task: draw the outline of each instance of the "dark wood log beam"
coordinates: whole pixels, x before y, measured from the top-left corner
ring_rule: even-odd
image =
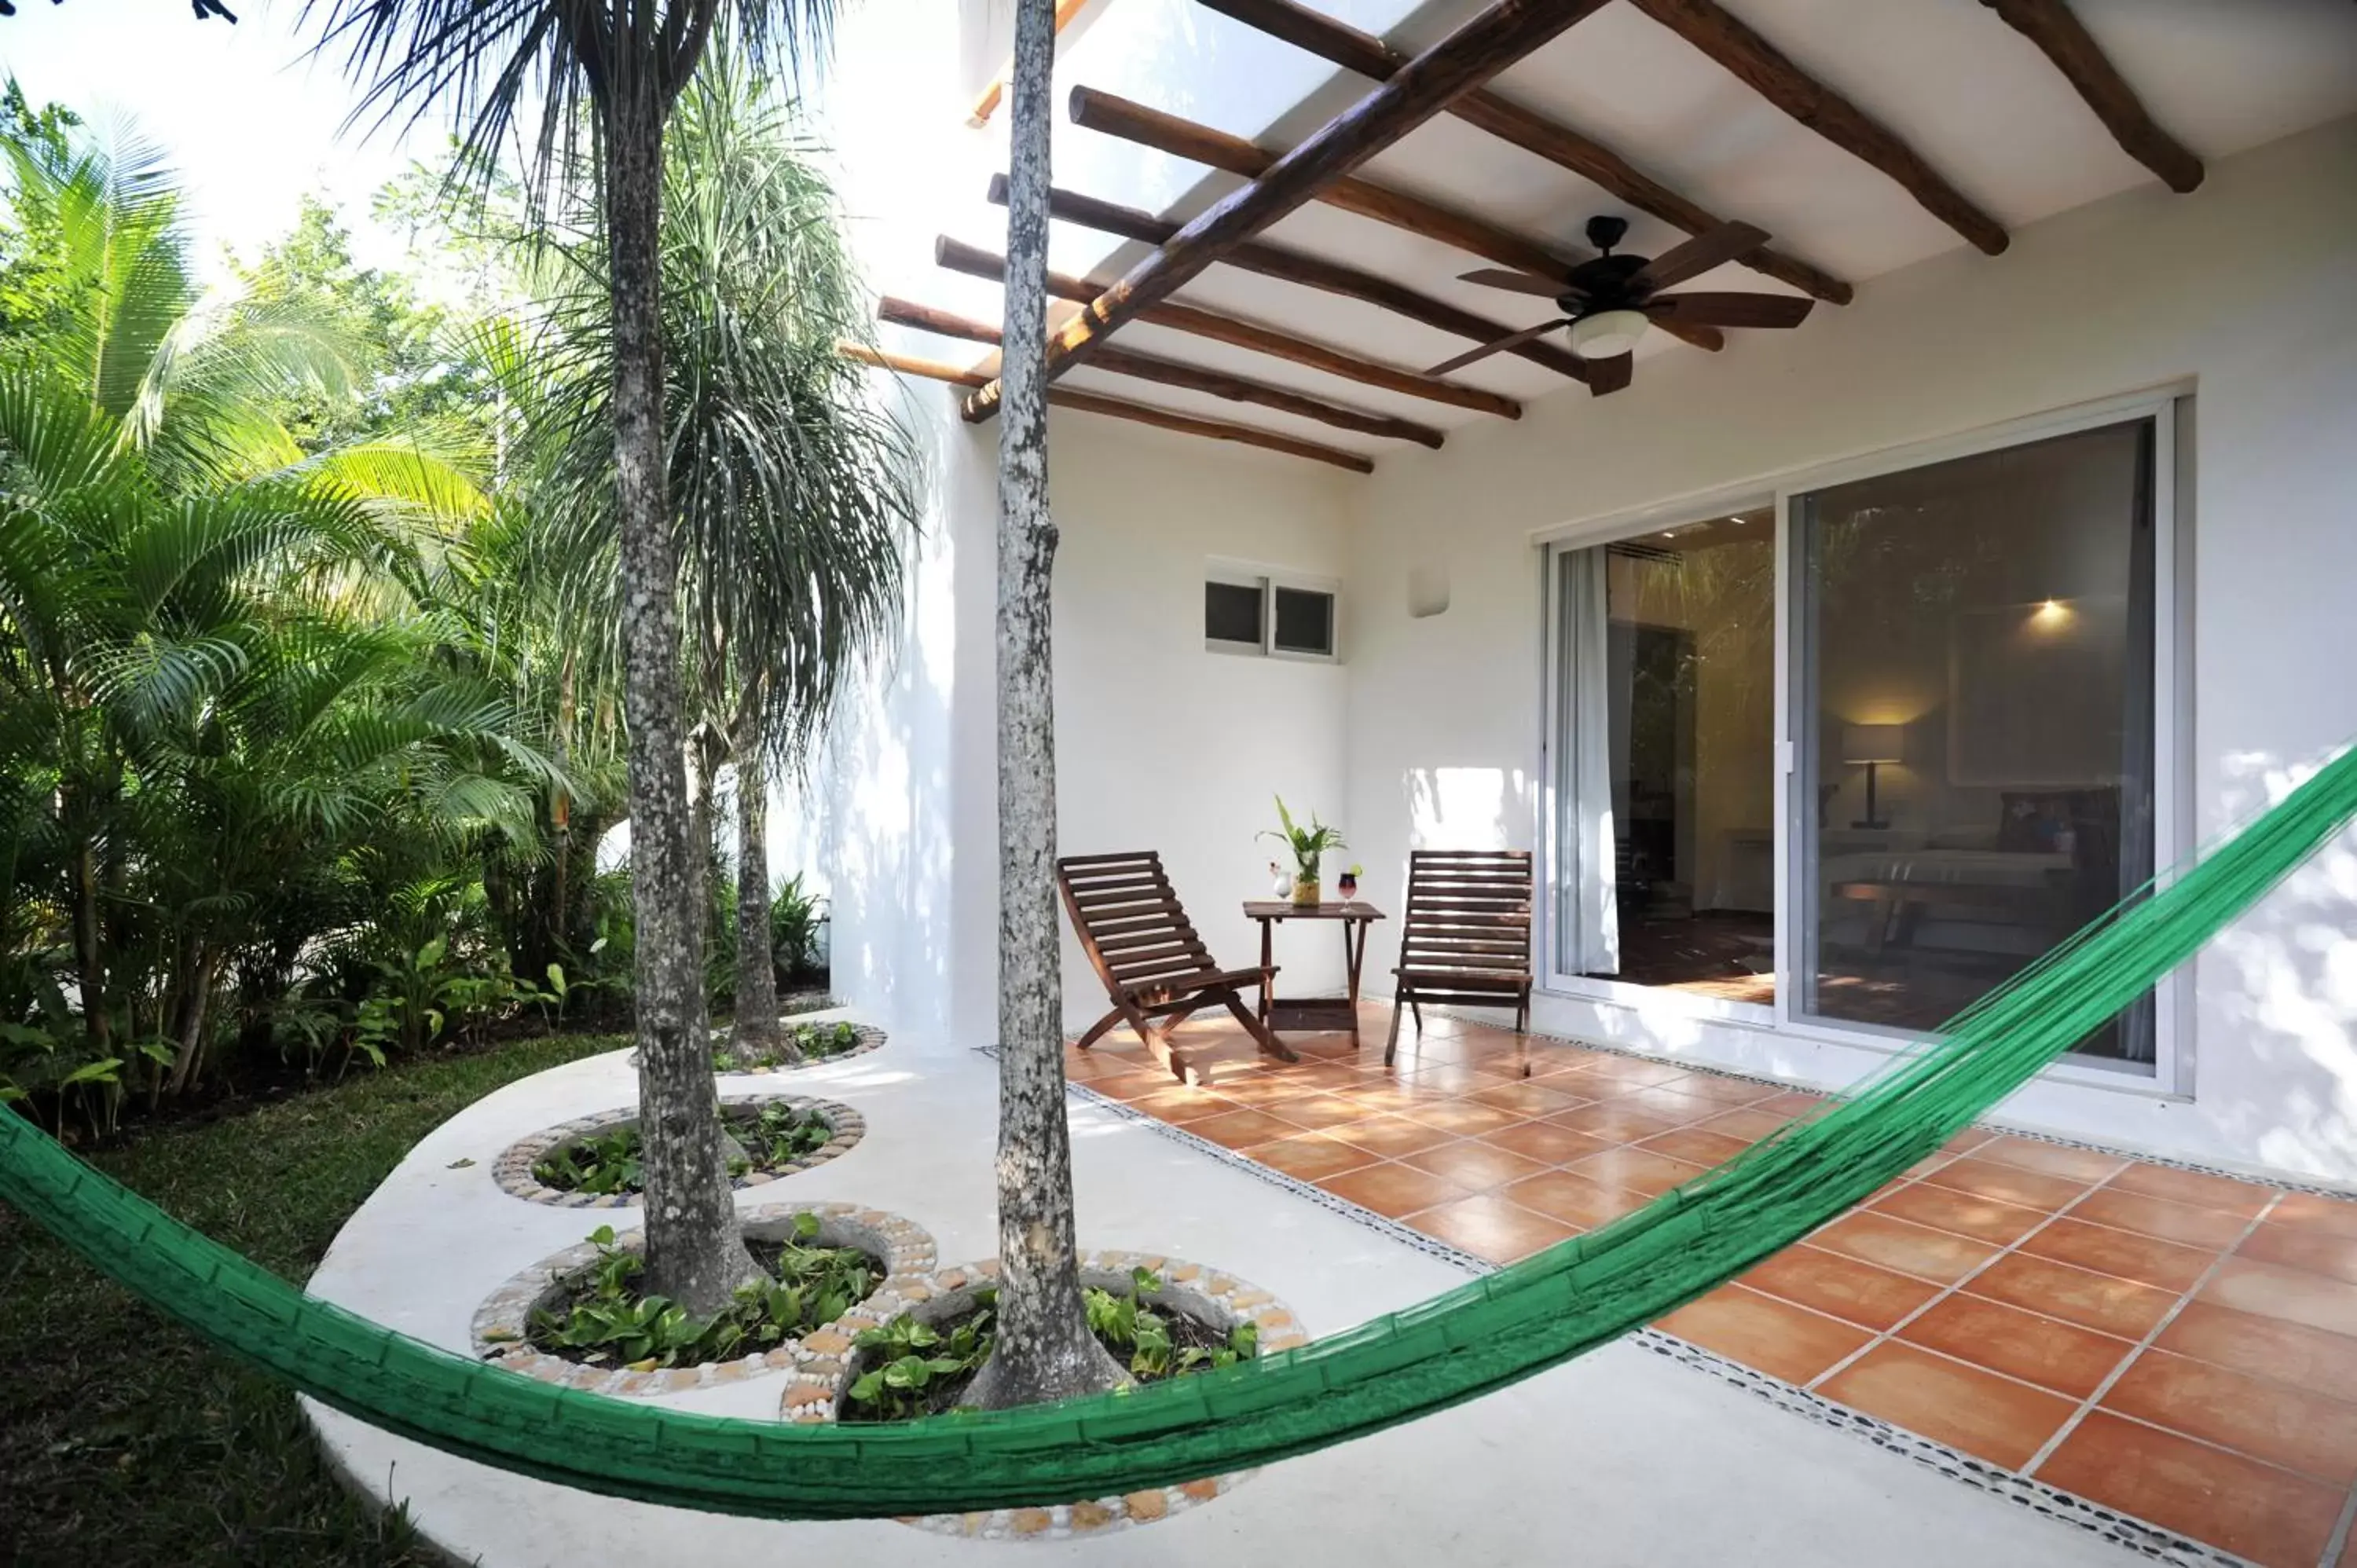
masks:
[[[1239,245],[1220,259],[1223,264],[1362,302],[1443,331],[1479,342],[1495,341],[1516,329],[1363,270],[1265,242],[1254,242]],[[1141,210],[1058,188],[1050,191],[1051,217],[1144,243],[1162,245],[1179,231],[1179,223]],[[1585,363],[1558,345],[1532,342],[1510,352],[1576,380],[1586,380]],[[993,175],[988,198],[1000,206],[1007,199],[1006,176]]]
[[[1890,177],[1927,209],[1987,254],[2002,253],[2009,242],[2004,228],[1953,186],[1894,133],[1811,77],[1750,27],[1710,0],[1631,0],[1641,12],[1683,38],[1796,121]]]
[[[1437,449],[1445,443],[1445,433],[1428,425],[1338,405],[1284,388],[1224,372],[1105,345],[1089,359],[1092,367],[1111,373],[1203,392],[1209,395],[1265,407],[1363,435],[1413,442]],[[1001,343],[1002,330],[994,325],[887,295],[878,302],[878,318],[893,324],[996,346]]]
[[[2201,160],[2157,125],[2136,95],[2064,0],[1984,0],[2001,18],[2041,49],[2107,128],[2122,149],[2161,178],[2172,190],[2185,194],[2198,188],[2206,174]]]
[[[1199,216],[1050,338],[1046,366],[1050,377],[1085,357],[1104,337],[1148,306],[1158,303],[1228,252],[1304,204],[1498,73],[1598,9],[1607,0],[1497,0],[1278,160],[1267,172]],[[985,419],[997,406],[999,387],[981,388],[966,400],[966,418]]]
[[[1573,263],[1547,248],[1475,216],[1367,180],[1344,177],[1317,191],[1315,199],[1430,238],[1503,265],[1551,277],[1561,277]],[[1073,88],[1069,97],[1070,119],[1078,126],[1250,178],[1258,178],[1277,164],[1281,156],[1249,141],[1086,85]]]
[[[1553,279],[1564,278],[1575,264],[1573,258],[1469,214],[1369,181],[1345,177],[1318,193],[1317,199],[1521,271]],[[1077,125],[1253,178],[1274,167],[1280,158],[1254,143],[1083,85],[1071,94],[1071,116]],[[1713,329],[1664,324],[1662,328],[1700,347],[1715,350],[1723,346],[1723,337]]]
[[[1402,368],[1365,360],[1286,333],[1174,301],[1149,307],[1139,319],[1244,348],[1360,382],[1412,396],[1511,418],[1520,418],[1522,407],[1512,400]],[[1003,281],[1005,258],[995,252],[941,235],[935,243],[937,265],[993,281]],[[1106,285],[1049,272],[1048,293],[1083,305],[1101,295]]]
[[[1720,226],[1722,219],[1655,180],[1607,146],[1484,89],[1469,94],[1451,106],[1450,113],[1583,177],[1631,205],[1693,235]],[[1291,0],[1199,0],[1209,8],[1361,75],[1382,81],[1406,63],[1408,56],[1374,37]],[[1744,258],[1743,264],[1829,303],[1846,305],[1855,295],[1851,285],[1808,263],[1768,248]]]
[[[1073,409],[1203,437],[1247,445],[1325,463],[1361,474],[1372,473],[1373,462],[1367,456],[1254,428],[1200,418],[1164,409],[1060,387],[1050,387],[1047,396],[1051,406]],[[992,378],[988,374],[940,361],[887,352],[858,344],[843,343],[837,349],[845,357],[870,366],[972,388],[986,385]]]

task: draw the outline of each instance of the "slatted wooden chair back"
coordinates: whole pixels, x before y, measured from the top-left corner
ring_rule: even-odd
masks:
[[[1513,1007],[1517,1032],[1525,1026],[1533,975],[1531,945],[1534,897],[1534,858],[1528,851],[1421,850],[1411,852],[1391,1041],[1386,1047],[1387,1063],[1395,1051],[1400,1007],[1412,1011],[1421,1030],[1421,1002]]]
[[[1189,978],[1218,970],[1168,880],[1157,851],[1066,857],[1058,862],[1059,880],[1069,918],[1088,958],[1110,994],[1126,994],[1183,985]]]
[[[1076,1042],[1084,1051],[1114,1026],[1127,1024],[1157,1059],[1182,1079],[1203,1080],[1200,1069],[1172,1048],[1169,1032],[1193,1013],[1210,1006],[1224,1007],[1265,1052],[1288,1061],[1297,1058],[1270,1033],[1264,1015],[1273,968],[1220,970],[1186,913],[1155,851],[1064,857],[1058,862],[1058,880],[1068,918],[1111,1003],[1111,1009]],[[1264,1001],[1261,1014],[1244,1006],[1241,993],[1258,989]]]
[[[1495,990],[1499,982],[1515,985],[1530,977],[1534,876],[1532,854],[1524,851],[1419,851],[1411,852],[1400,968],[1424,972],[1458,974],[1467,982]]]

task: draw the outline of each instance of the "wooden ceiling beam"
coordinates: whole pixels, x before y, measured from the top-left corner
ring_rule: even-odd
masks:
[[[1562,277],[1573,263],[1546,248],[1470,214],[1367,180],[1344,177],[1315,193],[1318,201],[1414,232],[1511,268],[1551,277]],[[1249,141],[1083,84],[1070,92],[1069,116],[1076,125],[1249,178],[1258,178],[1279,161],[1279,156]]]
[[[1265,382],[1106,345],[1089,359],[1091,367],[1111,373],[1181,388],[1232,401],[1257,405],[1366,435],[1408,441],[1437,449],[1445,443],[1445,432],[1415,422],[1344,407]],[[1003,334],[997,326],[888,295],[879,301],[878,318],[889,323],[998,347]]]
[[[2200,186],[2206,173],[2200,158],[2163,131],[2064,0],[1982,0],[2002,18],[2042,50],[2102,122],[2123,150],[2156,174],[2175,192],[2189,193]]]
[[[1235,247],[1220,260],[1239,269],[1366,303],[1438,330],[1478,342],[1495,341],[1516,329],[1366,271],[1275,245],[1253,241]],[[1180,228],[1179,223],[1138,209],[1055,188],[1049,193],[1052,218],[1148,244],[1166,243]],[[1534,342],[1509,351],[1574,380],[1586,381],[1585,362],[1555,344]],[[988,198],[1000,206],[1006,202],[1006,177],[993,175]]]
[[[1810,77],[1761,36],[1711,0],[1631,0],[1646,16],[1679,35],[1794,120],[1890,177],[1932,213],[1987,254],[2002,253],[2010,241],[2003,226],[1961,193],[1896,134],[1837,93]]]
[[[1209,438],[1243,444],[1318,461],[1361,474],[1372,473],[1373,461],[1363,456],[1246,426],[1209,420],[1158,408],[1052,385],[1047,392],[1050,406],[1069,408]],[[987,373],[939,361],[888,352],[859,344],[842,343],[837,349],[845,357],[867,365],[971,388],[985,386],[992,379]]]
[[[1012,75],[1014,63],[1011,55],[978,96],[969,113],[969,124],[977,127],[986,124],[1002,101]],[[1090,0],[1056,0],[1053,15],[1053,30],[1059,36]]]
[[[1140,320],[1244,348],[1360,382],[1407,395],[1512,419],[1521,417],[1521,404],[1500,395],[1354,356],[1288,334],[1172,300],[1148,308]],[[944,236],[936,237],[935,260],[942,267],[991,281],[1003,281],[1005,262],[998,253]],[[1048,293],[1082,305],[1094,300],[1106,285],[1050,272],[1048,276]]]
[[[1345,177],[1318,193],[1317,199],[1520,271],[1552,279],[1565,278],[1575,263],[1572,258],[1472,215],[1369,181]],[[1254,178],[1280,159],[1252,142],[1083,85],[1071,91],[1070,115],[1078,125],[1174,156]],[[1662,323],[1657,325],[1696,346],[1715,350],[1723,346],[1723,337],[1714,329]]]
[[[1654,180],[1606,145],[1484,89],[1466,95],[1450,107],[1450,113],[1587,179],[1627,203],[1693,235],[1718,227],[1723,220],[1696,203]],[[1292,0],[1198,0],[1208,8],[1379,82],[1404,66],[1409,57],[1375,37]],[[1846,306],[1854,296],[1853,285],[1803,261],[1763,247],[1740,263],[1830,303]]]
[[[1601,7],[1607,0],[1496,0],[1289,152],[1261,176],[1200,215],[1049,338],[1045,367],[1049,379],[1088,355],[1111,331],[1171,294],[1237,246],[1306,203],[1498,73]],[[1004,388],[996,381],[968,396],[963,412],[969,420],[987,419],[996,407]]]

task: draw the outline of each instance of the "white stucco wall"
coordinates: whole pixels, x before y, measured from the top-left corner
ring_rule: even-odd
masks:
[[[1368,865],[1396,867],[1416,841],[1533,843],[1542,682],[1538,532],[1806,467],[2181,381],[2197,386],[2190,747],[2196,837],[2218,833],[2357,734],[2357,624],[2349,611],[2357,542],[2357,122],[2343,122],[2216,165],[2199,193],[2176,198],[2152,186],[2019,230],[2002,258],[1956,252],[1875,280],[1793,334],[1740,333],[1722,355],[1681,352],[1647,360],[1632,391],[1598,401],[1572,392],[1537,403],[1519,425],[1468,428],[1441,453],[1389,458],[1366,491],[1351,553],[1351,823]],[[2191,1099],[2041,1082],[2006,1107],[2021,1123],[2233,1165],[2262,1165],[2357,1182],[2357,843],[2346,843],[2305,871],[2198,961]],[[1823,1083],[1845,1083],[1879,1063],[1876,1054],[1731,1026],[1701,1024],[1666,1005],[1630,1009],[1547,998],[1536,1013],[1545,1026]],[[1454,602],[1445,616],[1412,621],[1404,607],[1411,568],[1445,561]]]
[[[1376,897],[1394,899],[1411,843],[1533,843],[1537,805],[1542,629],[1536,532],[1886,449],[2179,382],[2197,390],[2189,749],[2195,834],[2214,834],[2357,733],[2349,584],[2357,578],[2357,122],[2345,122],[2215,164],[2199,193],[2177,198],[2150,186],[2019,230],[2004,257],[1958,251],[1868,282],[1847,309],[1823,308],[1796,334],[1739,333],[1723,355],[1674,351],[1648,360],[1631,391],[1598,401],[1572,389],[1534,403],[1523,422],[1468,425],[1440,453],[1387,452],[1372,480],[1072,413],[1054,420],[1055,502],[1065,536],[1057,587],[1061,827],[1068,851],[1157,844],[1222,958],[1252,950],[1233,899],[1257,891],[1268,848],[1251,840],[1279,789],[1342,824]],[[992,1028],[996,901],[990,684],[995,427],[964,427],[943,388],[907,389],[932,468],[932,499],[899,650],[840,725],[804,833],[834,893],[836,985],[849,1003],[982,1044]],[[2357,852],[2347,845],[2308,870],[2199,961],[2189,1096],[2042,1082],[2007,1107],[2019,1122],[2212,1161],[2357,1178]],[[997,59],[995,0],[939,1],[935,28],[874,6],[851,12],[827,103],[845,190],[875,286],[990,317],[996,289],[931,266],[935,231],[989,242],[1004,223],[981,193],[1003,157],[1003,126],[967,131],[956,112]],[[1217,554],[1344,576],[1344,665],[1281,667],[1205,653],[1196,633],[1201,563]],[[1884,1059],[1872,1052],[1674,1014],[1542,998],[1544,1026],[1820,1083],[1846,1083]],[[1059,77],[1122,90],[1127,62],[1220,39],[1186,0],[1134,0],[1082,28]],[[1153,207],[1181,199],[1198,170],[1060,131],[1060,177]],[[1297,83],[1235,85],[1271,61],[1199,74],[1189,114],[1249,134]],[[1448,612],[1411,620],[1405,604],[1411,570],[1438,567],[1448,584]],[[1331,984],[1331,958],[1299,938],[1279,953],[1295,988]],[[1103,239],[1059,224],[1055,264],[1081,272],[1103,257]],[[1083,1023],[1099,1000],[1068,944],[1067,1017]],[[1368,971],[1387,973],[1394,930],[1379,926]],[[942,341],[887,333],[892,347],[943,358]],[[1381,26],[1395,0],[1365,0],[1361,26]]]

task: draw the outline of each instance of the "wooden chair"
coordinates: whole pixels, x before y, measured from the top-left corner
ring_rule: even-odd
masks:
[[[1115,1026],[1126,1023],[1158,1061],[1182,1081],[1204,1081],[1202,1072],[1175,1052],[1168,1042],[1168,1032],[1194,1012],[1214,1004],[1224,1005],[1265,1052],[1288,1061],[1298,1059],[1242,1000],[1242,993],[1257,988],[1265,997],[1275,966],[1224,971],[1213,961],[1167,877],[1157,852],[1062,857],[1058,862],[1058,879],[1068,918],[1113,1006],[1077,1042],[1084,1051]]]
[[[1402,1009],[1411,1012],[1421,1033],[1421,1002],[1514,1008],[1516,1033],[1526,1030],[1533,978],[1531,946],[1534,880],[1532,854],[1525,851],[1412,851],[1399,963],[1395,968],[1395,1005],[1384,1058],[1387,1067],[1394,1058]]]

